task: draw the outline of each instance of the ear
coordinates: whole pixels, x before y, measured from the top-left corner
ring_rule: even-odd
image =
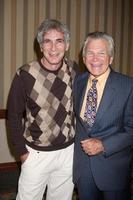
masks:
[[[70,44],[68,43],[66,43],[66,50],[64,51],[68,51]]]
[[[84,55],[83,58],[83,63],[86,64],[86,60]]]
[[[111,65],[113,61],[113,57],[110,57],[110,61],[109,64]]]
[[[40,46],[40,51],[43,52],[43,47],[41,43]]]

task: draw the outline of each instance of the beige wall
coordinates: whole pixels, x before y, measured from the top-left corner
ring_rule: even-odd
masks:
[[[2,119],[0,121],[0,163],[14,162],[15,160],[13,156],[12,155],[10,148],[9,149],[10,144],[9,144],[10,142],[8,138],[7,132],[5,126],[5,121],[6,120]]]
[[[114,69],[123,73],[133,76],[133,6],[133,0],[0,0],[0,108],[6,108],[6,104],[9,88],[13,77],[17,68],[25,63],[30,61],[35,58],[35,53],[33,49],[33,43],[36,33],[37,28],[41,21],[47,18],[54,18],[58,19],[67,24],[70,29],[71,33],[71,47],[68,56],[77,61],[78,63],[79,59],[78,56],[83,42],[86,35],[89,32],[97,30],[101,31],[105,31],[113,36],[116,44],[116,54],[115,59],[113,65]],[[2,143],[7,139],[3,135],[3,139]],[[7,161],[9,158],[7,155]],[[4,131],[2,129],[2,134]],[[1,139],[0,144],[1,146]]]
[[[133,59],[133,0],[0,0],[0,71],[0,107],[6,107],[6,102],[9,88],[16,69],[23,64],[35,58],[35,53],[33,49],[33,43],[35,36],[37,28],[41,21],[47,18],[54,18],[58,19],[67,24],[71,31],[71,48],[69,52],[70,57],[78,62],[78,55],[80,51],[83,41],[87,33],[93,31],[97,30],[101,31],[105,31],[113,36],[116,43],[116,55],[114,63],[114,68],[118,71],[122,72],[126,74],[133,75],[133,65],[132,67]]]

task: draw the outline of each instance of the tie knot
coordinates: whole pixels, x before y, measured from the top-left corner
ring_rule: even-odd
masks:
[[[92,86],[96,86],[96,85],[98,81],[97,79],[93,79],[92,82]]]

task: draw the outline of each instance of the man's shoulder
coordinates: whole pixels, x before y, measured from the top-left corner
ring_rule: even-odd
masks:
[[[130,75],[123,74],[119,72],[112,71],[111,74],[111,75],[113,78],[114,85],[116,83],[121,85],[119,86],[126,88],[124,87],[129,87],[129,86],[133,87],[133,77],[129,76]]]
[[[40,67],[39,62],[37,61],[32,61],[28,63],[23,65],[17,69],[17,74],[19,75],[25,73],[25,72],[30,73],[31,71],[35,71],[35,70],[39,71]]]
[[[130,76],[119,72],[113,71],[111,71],[111,74],[119,79],[122,79],[126,81],[131,81],[132,82],[133,81],[133,77]]]
[[[89,75],[89,72],[87,71],[85,72],[84,72],[78,75],[76,79],[77,79],[77,83],[78,82],[88,79]]]
[[[69,59],[65,58],[64,61],[67,66],[72,70],[76,72],[78,75],[79,73],[79,67],[76,61]]]

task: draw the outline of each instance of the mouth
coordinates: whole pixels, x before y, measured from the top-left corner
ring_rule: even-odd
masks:
[[[91,63],[91,66],[95,68],[98,68],[102,66],[102,63]]]
[[[54,57],[58,57],[59,55],[59,53],[49,53],[49,56]]]

